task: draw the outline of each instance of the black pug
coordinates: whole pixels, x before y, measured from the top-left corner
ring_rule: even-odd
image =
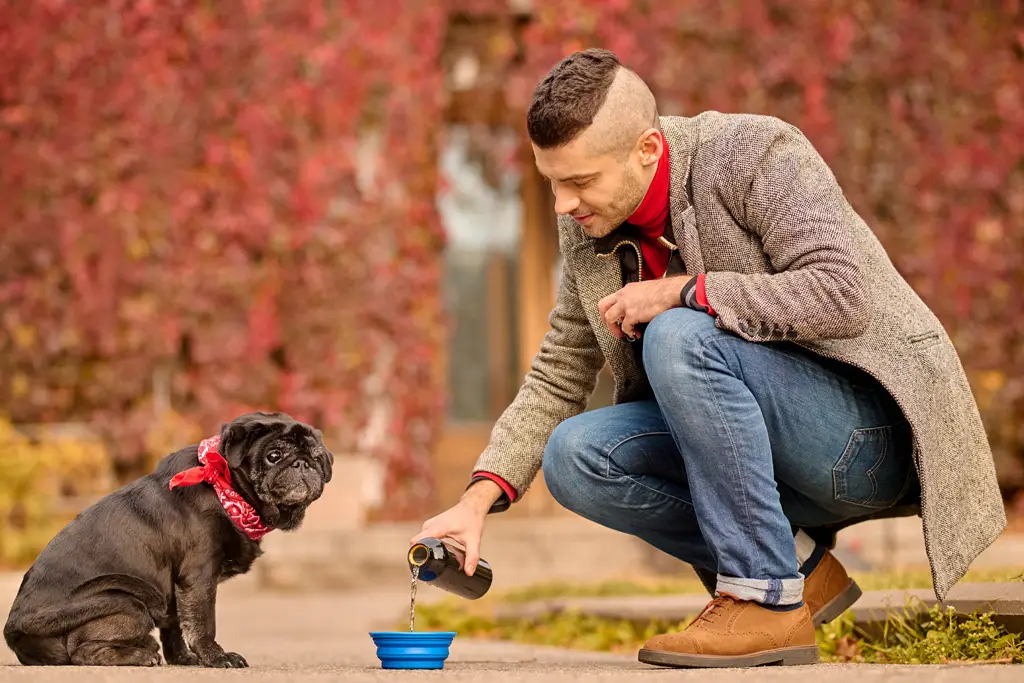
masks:
[[[219,435],[165,457],[152,473],[106,496],[82,512],[52,539],[25,574],[4,630],[5,640],[23,665],[120,665],[151,666],[160,664],[159,648],[151,632],[158,627],[166,663],[230,668],[248,666],[242,655],[224,651],[215,639],[215,602],[218,582],[247,572],[261,552],[259,539],[271,529],[294,530],[301,524],[307,507],[320,496],[332,476],[333,456],[323,443],[321,432],[284,414],[256,412],[244,415],[225,425]]]

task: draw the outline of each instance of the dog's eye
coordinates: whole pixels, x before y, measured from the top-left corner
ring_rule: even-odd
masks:
[[[268,453],[266,457],[267,462],[272,465],[280,462],[283,456],[279,451],[273,451]]]

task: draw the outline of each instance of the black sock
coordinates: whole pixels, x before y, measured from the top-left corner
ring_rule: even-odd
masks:
[[[798,609],[804,605],[802,599],[799,603],[791,605],[773,605],[761,604],[763,608],[776,612],[789,612]]]
[[[817,543],[813,552],[803,564],[799,567],[799,571],[805,578],[817,567],[824,555],[827,549],[825,545],[820,543]]]

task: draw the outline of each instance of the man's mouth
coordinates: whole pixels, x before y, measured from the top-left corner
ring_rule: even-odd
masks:
[[[574,215],[573,217],[576,222],[581,225],[585,225],[590,222],[594,215],[593,213],[578,216]]]

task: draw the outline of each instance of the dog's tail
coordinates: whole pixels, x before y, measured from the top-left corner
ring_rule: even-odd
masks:
[[[126,602],[138,604],[157,623],[164,621],[167,615],[167,597],[152,584],[136,577],[123,574],[107,574],[86,581],[71,592],[72,596],[65,604],[53,605],[21,616],[12,612],[4,629],[4,636],[8,643],[20,635],[40,637],[50,637],[63,634],[96,619],[126,612]]]

